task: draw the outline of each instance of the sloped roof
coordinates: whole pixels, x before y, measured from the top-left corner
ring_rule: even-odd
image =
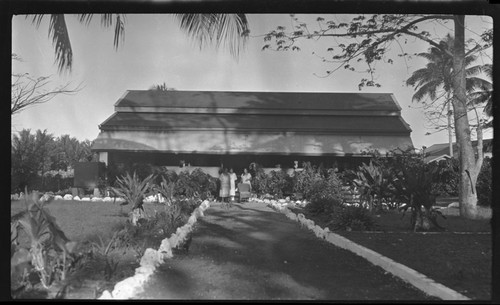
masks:
[[[331,93],[309,92],[235,92],[213,91],[170,91],[148,90],[128,90],[115,104],[117,112],[124,108],[136,108],[135,112],[140,111],[148,112],[139,108],[163,108],[204,109],[237,109],[241,111],[245,109],[276,110],[282,111],[288,109],[301,111],[314,109],[319,110],[342,110],[399,112],[401,109],[395,100],[392,94],[384,93]]]
[[[384,150],[402,146],[412,146],[410,135],[411,130],[400,114],[400,108],[392,94],[372,93],[243,92],[173,91],[143,91],[133,90],[125,93],[115,104],[115,113],[100,125],[101,132],[91,149],[100,151],[115,150],[188,152],[211,153],[276,153],[331,154],[335,155],[358,154],[364,149],[371,147]]]
[[[426,148],[425,153],[426,156],[424,160],[427,162],[431,162],[443,158],[449,158],[449,143],[441,143],[437,144],[433,144],[431,147]],[[492,152],[492,143],[493,145],[492,139],[483,139],[483,152]],[[458,147],[456,141],[452,144],[453,146],[453,153],[454,157],[458,157]],[[477,141],[472,141],[473,148],[477,146]]]
[[[171,130],[217,130],[236,131],[241,130],[270,131],[288,131],[322,133],[342,133],[371,134],[375,133],[384,134],[409,134],[407,127],[400,117],[362,116],[357,117],[337,116],[277,115],[264,115],[246,114],[242,115],[224,114],[170,113],[122,113],[118,112],[100,126],[101,130],[136,130],[140,129]]]

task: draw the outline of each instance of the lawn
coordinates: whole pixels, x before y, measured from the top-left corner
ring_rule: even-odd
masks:
[[[491,224],[489,219],[470,220],[457,216],[446,216],[446,219],[439,218],[439,224],[445,227],[445,232],[414,233],[410,231],[409,217],[395,211],[391,211],[373,215],[377,225],[375,231],[366,232],[344,231],[334,231],[337,233],[359,244],[375,251],[415,270],[450,288],[455,290],[475,300],[489,300],[491,296],[492,251]],[[308,214],[304,209],[292,208],[295,213],[302,213],[321,227],[325,227],[328,221],[327,217],[319,217]]]

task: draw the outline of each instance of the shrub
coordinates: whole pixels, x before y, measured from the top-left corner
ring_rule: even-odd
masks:
[[[264,172],[263,168],[259,164],[255,164],[254,168],[254,172],[251,179],[252,189],[257,195],[263,195],[267,193],[272,193],[270,192],[269,183],[269,179],[268,175]]]
[[[308,198],[312,201],[320,199],[324,199],[341,202],[342,194],[342,182],[338,177],[334,169],[329,169],[323,179],[317,180],[312,185],[308,193]]]
[[[307,212],[313,215],[330,215],[335,212],[336,207],[340,206],[341,205],[341,201],[337,199],[333,198],[315,198],[314,200],[307,204],[305,208]]]
[[[491,206],[492,200],[492,171],[491,160],[488,156],[483,161],[482,167],[477,179],[476,188],[478,200],[478,204],[484,206]]]
[[[275,197],[279,198],[283,198],[284,194],[290,194],[292,189],[292,178],[284,171],[280,169],[275,171],[274,170],[269,173],[267,179],[266,178],[267,184],[267,192]]]
[[[372,230],[375,228],[376,224],[370,213],[367,209],[360,206],[336,206],[333,212],[332,219],[327,225],[331,227],[334,230],[363,231],[368,230]]]
[[[208,174],[204,173],[200,168],[197,168],[190,173],[187,170],[180,172],[177,176],[171,175],[166,179],[175,179],[175,195],[180,196],[184,196],[188,198],[198,197],[204,200],[212,197],[215,193],[217,189],[216,178],[212,177]]]
[[[310,200],[312,194],[317,192],[317,184],[324,179],[324,178],[320,171],[316,166],[312,166],[310,162],[304,162],[302,171],[296,171],[292,179],[293,187],[293,192],[298,193],[302,193],[304,198]]]
[[[437,194],[441,196],[458,196],[458,185],[460,176],[459,173],[459,161],[455,158],[451,158],[453,159],[442,160],[438,162],[434,162],[429,165],[437,167],[436,179],[435,180],[432,187],[432,192]]]

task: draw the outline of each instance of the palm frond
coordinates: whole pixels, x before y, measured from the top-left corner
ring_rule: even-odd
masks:
[[[443,84],[442,80],[437,79],[439,80],[433,80],[426,83],[421,86],[420,87],[414,94],[412,99],[418,102],[422,101],[427,95],[431,100],[435,100],[437,92],[440,86],[444,85]]]
[[[71,71],[72,65],[72,50],[69,36],[66,24],[64,14],[52,14],[50,17],[49,32],[49,36],[51,36],[53,44],[55,49],[56,57],[56,62],[58,66],[59,72],[66,70]]]
[[[78,18],[80,23],[82,23],[88,26],[90,23],[93,17],[93,14],[79,14]]]
[[[115,27],[114,38],[114,46],[117,50],[120,43],[120,41],[124,41],[125,26],[124,23],[124,17],[120,17],[122,16],[119,14],[117,14],[116,17]]]
[[[468,93],[473,92],[477,90],[484,91],[491,91],[493,87],[492,83],[482,78],[476,77],[470,77],[466,78],[466,90]]]
[[[36,27],[37,29],[40,26],[42,19],[43,21],[44,15],[42,14],[35,14],[32,19],[32,25],[33,23]],[[25,17],[28,18],[28,16]]]
[[[181,30],[185,31],[190,37],[199,43],[200,49],[208,45],[213,44],[219,49],[222,44],[228,49],[233,56],[237,57],[240,51],[245,47],[247,40],[247,33],[249,32],[248,23],[245,14],[176,14],[176,19],[179,21]]]

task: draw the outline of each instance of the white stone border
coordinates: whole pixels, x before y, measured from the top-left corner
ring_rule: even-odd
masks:
[[[287,208],[288,203],[283,201],[254,199],[253,201],[264,204],[281,213],[285,214],[288,218],[299,222],[302,227],[306,227],[314,232],[317,237],[325,240],[339,247],[350,251],[364,258],[373,264],[380,267],[414,286],[430,296],[434,296],[444,300],[471,300],[471,299],[445,286],[410,268],[367,248],[355,243],[344,237],[329,231],[329,227],[324,229],[314,224],[314,221],[307,219],[302,213],[296,214]]]
[[[204,211],[210,207],[210,202],[206,200],[201,203],[199,207],[195,209],[184,226],[177,228],[177,231],[170,236],[170,238],[166,238],[162,241],[158,250],[147,248],[140,262],[140,267],[136,268],[134,276],[124,279],[116,284],[112,292],[106,290],[98,299],[102,300],[115,299],[117,300],[132,299],[140,293],[144,291],[144,284],[148,281],[155,271],[158,266],[163,263],[165,259],[173,257],[172,248],[174,248],[184,241],[188,234],[193,230],[193,226],[197,220],[198,217],[204,217]]]

